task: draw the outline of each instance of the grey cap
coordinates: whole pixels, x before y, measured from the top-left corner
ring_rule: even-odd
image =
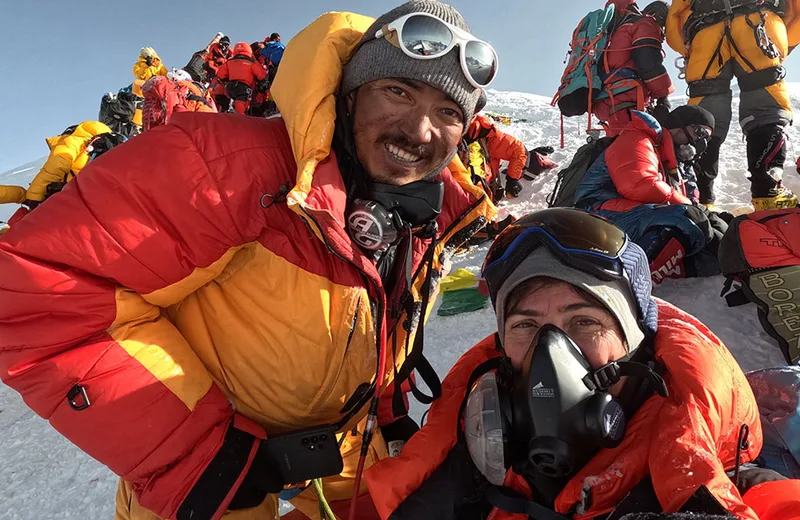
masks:
[[[465,129],[471,119],[482,90],[472,86],[463,73],[460,62],[459,48],[455,47],[443,57],[429,60],[418,60],[408,56],[384,38],[376,39],[375,34],[384,26],[405,15],[417,12],[431,14],[452,25],[471,32],[460,13],[452,6],[433,0],[412,0],[379,17],[366,31],[358,49],[344,69],[341,90],[342,95],[346,95],[363,85],[380,79],[397,78],[416,80],[421,81],[445,93],[459,105],[464,115]]]
[[[646,337],[637,320],[637,305],[628,282],[623,279],[605,282],[592,275],[565,265],[545,247],[539,247],[532,252],[507,278],[498,291],[495,310],[501,344],[504,338],[504,332],[506,301],[515,288],[524,282],[533,278],[544,277],[560,280],[575,286],[594,296],[600,302],[615,316],[623,331],[628,347],[628,353],[632,353]]]

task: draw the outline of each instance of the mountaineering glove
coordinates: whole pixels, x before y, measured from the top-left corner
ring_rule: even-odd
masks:
[[[651,112],[651,114],[657,121],[663,125],[667,118],[667,117],[671,110],[671,104],[668,98],[664,97],[657,100],[655,105]]]
[[[512,197],[518,197],[522,190],[522,184],[516,179],[506,176],[505,190],[508,195]]]
[[[753,468],[743,468],[739,473],[738,489],[743,496],[748,490],[757,485],[766,482],[781,480],[785,480],[788,478],[773,470],[755,467]]]
[[[551,154],[555,151],[553,147],[551,146],[542,146],[540,147],[534,148],[532,151],[538,154],[546,156]]]
[[[266,436],[263,427],[239,414],[235,414],[229,424],[222,444],[182,502],[175,516],[176,520],[189,520],[218,517],[227,509],[253,507],[263,502],[268,492],[279,492],[283,483],[277,481],[278,472],[269,470],[264,462],[265,458],[262,454]],[[242,482],[230,504],[228,496],[241,478]]]
[[[266,450],[266,443],[262,442],[246,475],[228,507],[229,510],[248,509],[260,505],[266,498],[267,494],[278,494],[283,488],[284,484],[281,480],[277,470],[267,461]]]
[[[267,90],[267,81],[265,78],[264,80],[260,80],[256,82],[256,91],[260,93],[265,93]]]

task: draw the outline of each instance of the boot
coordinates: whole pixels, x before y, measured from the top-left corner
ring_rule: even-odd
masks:
[[[714,186],[714,182],[718,174],[719,158],[720,148],[722,144],[722,139],[714,135],[709,142],[707,148],[699,158],[695,167],[695,171],[699,193],[699,202],[707,206],[713,205],[715,201]]]
[[[761,203],[761,199],[778,199],[778,204],[787,197],[790,199],[794,197],[790,192],[781,186],[783,171],[783,165],[786,158],[786,139],[782,125],[776,124],[755,127],[747,133],[747,147],[748,169],[751,174],[751,192],[755,208],[757,199]]]
[[[788,189],[778,183],[772,191],[776,194],[774,196],[762,197],[755,197],[751,200],[755,211],[793,208],[797,207],[798,203],[798,198]]]

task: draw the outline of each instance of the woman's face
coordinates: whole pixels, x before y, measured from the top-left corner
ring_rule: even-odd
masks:
[[[520,369],[523,361],[539,328],[546,324],[551,324],[561,329],[574,341],[593,368],[597,369],[612,361],[622,358],[626,353],[624,335],[617,320],[602,303],[574,286],[561,281],[545,278],[540,278],[519,288],[511,294],[506,317],[503,346],[506,353],[515,369]]]

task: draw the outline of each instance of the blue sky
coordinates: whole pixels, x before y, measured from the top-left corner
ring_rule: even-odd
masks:
[[[217,30],[229,35],[233,41],[256,41],[277,30],[286,40],[325,11],[351,11],[376,17],[399,4],[399,0],[235,0],[228,2],[221,0],[137,0],[133,2],[72,0],[68,2],[35,1],[9,4],[0,18],[0,32],[3,36],[5,54],[2,59],[3,80],[0,84],[0,166],[3,171],[47,154],[44,138],[58,133],[71,124],[97,117],[100,98],[105,92],[118,90],[132,81],[131,69],[142,46],[153,46],[168,67],[184,65],[194,51],[205,46]],[[557,87],[572,30],[585,13],[604,4],[604,0],[456,0],[452,3],[459,8],[476,35],[491,42],[499,52],[501,67],[493,88],[551,95]],[[672,53],[668,59],[670,73],[675,76]],[[800,79],[800,69],[788,78]]]

